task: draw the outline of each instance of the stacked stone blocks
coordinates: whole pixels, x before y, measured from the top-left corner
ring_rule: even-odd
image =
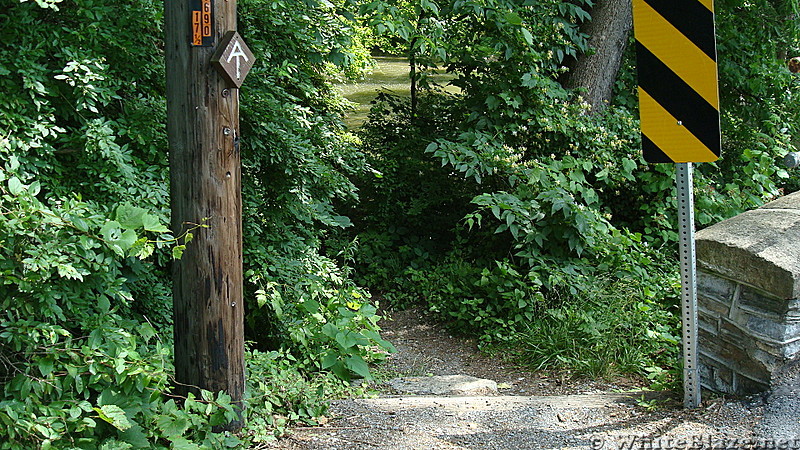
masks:
[[[784,364],[800,356],[800,252],[800,193],[796,193],[698,232],[696,241],[698,264],[699,352],[702,385],[707,389],[728,394],[745,395],[767,390],[772,384],[774,376]]]

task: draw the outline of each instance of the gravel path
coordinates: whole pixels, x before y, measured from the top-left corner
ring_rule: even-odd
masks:
[[[289,436],[273,444],[271,448],[296,449],[477,449],[726,448],[800,448],[800,402],[797,395],[800,390],[800,364],[788,368],[771,394],[742,400],[706,397],[701,407],[693,410],[682,409],[678,396],[662,393],[630,393],[642,385],[635,380],[623,379],[609,381],[573,380],[521,370],[477,351],[474,342],[454,337],[413,310],[393,313],[393,321],[384,323],[384,334],[399,350],[381,370],[402,376],[467,375],[495,380],[500,388],[498,395],[445,397],[397,395],[387,388],[378,398],[338,400],[331,405],[332,419],[319,427],[294,429]]]
[[[789,364],[777,375],[771,391],[766,398],[766,404],[762,421],[756,429],[757,435],[761,440],[772,439],[792,442],[791,448],[800,448],[800,359]]]

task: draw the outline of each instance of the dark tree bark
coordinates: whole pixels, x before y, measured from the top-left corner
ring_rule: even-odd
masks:
[[[580,55],[568,75],[565,86],[572,89],[580,88],[585,90],[583,97],[586,103],[590,105],[593,112],[599,111],[605,108],[612,98],[613,89],[632,26],[632,4],[630,0],[598,0],[591,11],[592,20],[582,25],[582,31],[590,36],[589,41],[590,52]]]

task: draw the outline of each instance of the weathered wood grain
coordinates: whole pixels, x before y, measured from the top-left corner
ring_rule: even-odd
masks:
[[[224,81],[209,63],[215,47],[192,47],[191,40],[189,1],[166,0],[165,5],[167,95],[172,227],[176,236],[193,224],[204,223],[208,227],[197,229],[182,258],[173,263],[173,278],[175,358],[177,394],[182,395],[202,389],[227,392],[237,402],[241,401],[244,391],[242,269],[242,241],[239,136],[238,89],[227,89]],[[226,31],[236,29],[236,0],[216,0],[214,4],[214,38],[215,46]]]

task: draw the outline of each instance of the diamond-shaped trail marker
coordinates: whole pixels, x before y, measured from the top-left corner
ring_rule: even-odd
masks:
[[[228,31],[223,37],[217,49],[210,60],[212,64],[228,82],[232,86],[238,88],[242,85],[244,79],[255,62],[254,56],[241,37],[236,31]]]

